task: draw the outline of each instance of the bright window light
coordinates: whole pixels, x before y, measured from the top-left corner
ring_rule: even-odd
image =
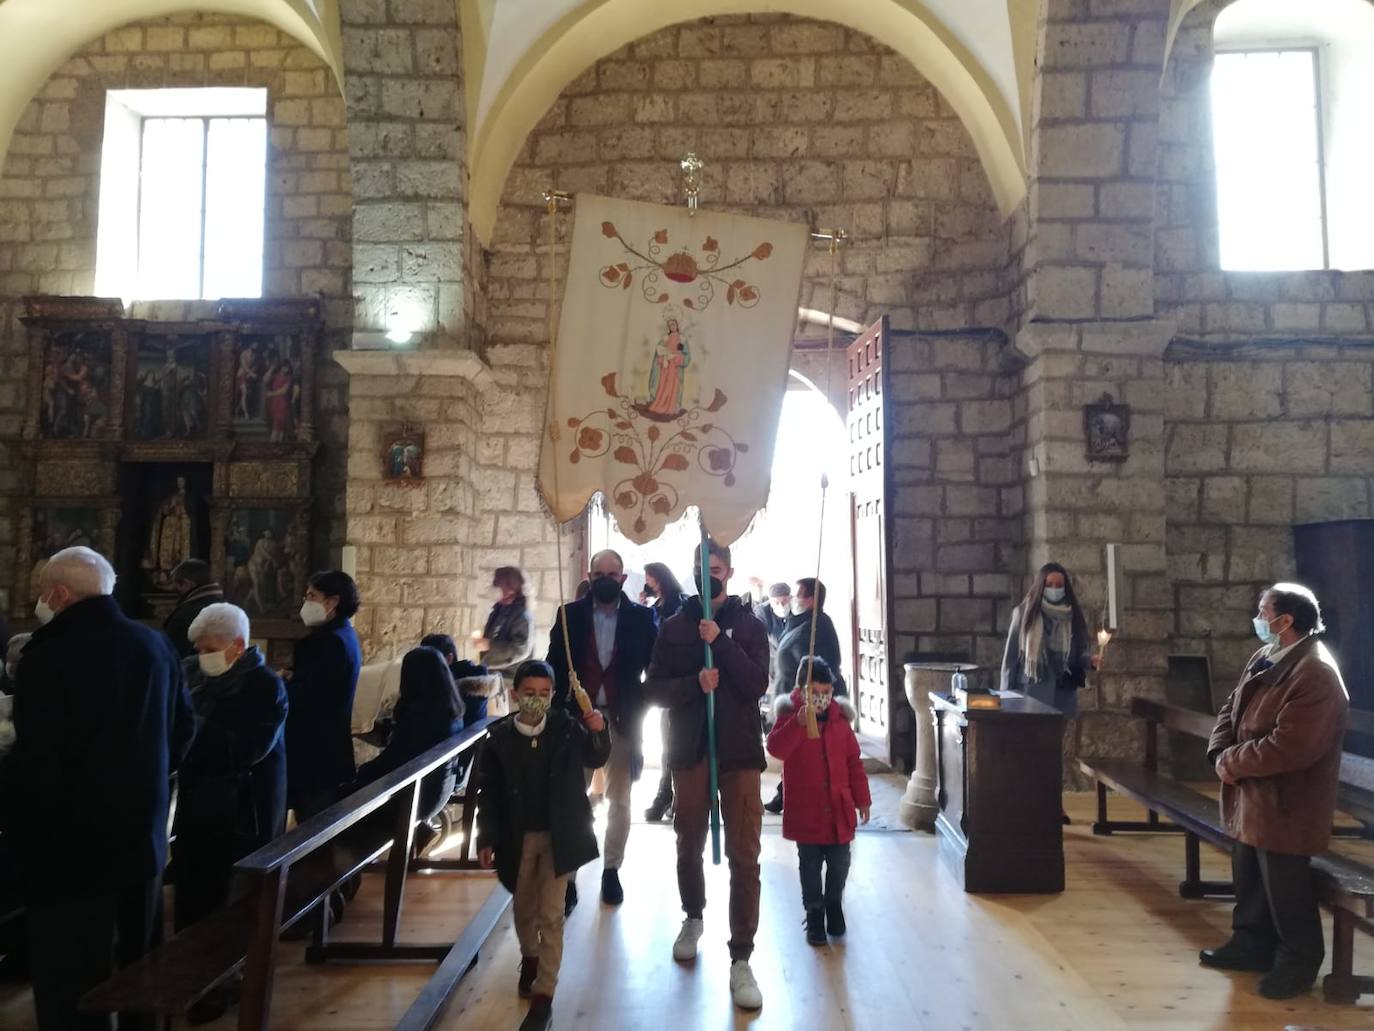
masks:
[[[113,91],[108,95],[97,250],[97,293],[129,299],[205,299],[261,296],[267,133],[264,90],[232,89]]]
[[[1328,268],[1315,52],[1304,50],[1221,52],[1215,58],[1211,83],[1221,262],[1222,269],[1267,271]]]

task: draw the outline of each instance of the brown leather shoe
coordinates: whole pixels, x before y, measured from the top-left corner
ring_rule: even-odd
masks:
[[[518,995],[522,998],[530,998],[532,986],[537,977],[539,966],[539,961],[537,957],[522,957],[518,983]]]
[[[546,995],[534,995],[531,1000],[530,1008],[518,1031],[547,1031],[551,1024],[551,997]]]

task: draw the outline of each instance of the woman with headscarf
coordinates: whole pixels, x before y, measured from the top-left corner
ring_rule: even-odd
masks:
[[[657,623],[660,627],[679,610],[687,598],[677,578],[666,564],[658,562],[646,563],[644,574],[645,582],[641,600],[652,608]],[[655,798],[645,812],[646,819],[652,823],[671,817],[673,794],[671,772],[667,763],[668,709],[660,709],[660,719],[663,748],[660,779]]]

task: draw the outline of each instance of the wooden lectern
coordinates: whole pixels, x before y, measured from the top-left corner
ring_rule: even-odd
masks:
[[[1000,709],[965,709],[949,694],[930,692],[936,727],[939,813],[936,822],[941,854],[967,893],[1055,893],[1064,889],[1064,864],[1062,835],[1062,751],[1063,715],[1058,710],[1014,692],[1002,692]]]

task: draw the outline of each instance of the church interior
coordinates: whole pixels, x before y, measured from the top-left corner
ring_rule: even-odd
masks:
[[[1374,374],[1374,0],[434,0],[0,0],[0,614],[14,633],[42,632],[52,557],[77,546],[105,556],[124,618],[159,630],[199,582],[245,613],[267,669],[289,669],[312,628],[297,611],[331,569],[357,584],[353,625],[371,701],[428,634],[479,660],[505,570],[518,570],[534,631],[526,656],[565,655],[557,614],[610,548],[640,601],[647,562],[665,562],[694,596],[696,516],[642,541],[614,490],[555,519],[545,454],[573,438],[551,383],[619,327],[558,323],[577,298],[575,216],[597,199],[791,226],[802,243],[772,400],[731,396],[778,435],[747,454],[776,493],[738,540],[728,591],[768,610],[770,583],[828,582],[854,732],[873,799],[853,835],[847,935],[809,944],[777,757],[763,773],[761,851],[754,968],[763,1008],[732,1005],[735,855],[706,863],[705,931],[695,964],[674,961],[683,844],[651,808],[671,735],[649,707],[632,794],[616,762],[631,821],[620,906],[597,898],[600,860],[583,868],[552,1005],[553,1028],[1223,1029],[1374,1028]],[[448,751],[319,811],[296,808],[291,830],[235,865],[233,905],[166,938],[83,998],[84,1027],[131,1027],[130,1011],[179,1027],[208,991],[241,985],[206,1027],[515,1029],[528,1010],[513,985],[525,959],[509,894],[480,860],[477,779],[504,713],[522,711],[508,671]],[[1198,963],[1233,930],[1232,848],[1257,848],[1216,800],[1264,780],[1227,780],[1214,743],[1261,645],[1324,628],[1320,645],[1349,701],[1331,752],[1330,843],[1308,854],[1326,949],[1309,991],[1269,999],[1252,973]],[[1067,587],[1083,662],[1069,708],[998,695],[1026,605],[1049,597]],[[640,414],[688,425],[682,383],[758,341],[690,339],[708,317],[687,301],[666,330]],[[0,1030],[41,1028],[24,953],[25,899],[0,885]],[[422,777],[452,761],[460,774],[427,847],[414,840]],[[1294,582],[1320,599],[1321,618],[1277,631],[1268,588]],[[77,796],[48,849],[103,863]],[[622,803],[595,781],[595,838],[608,844]],[[638,295],[625,275],[585,303]],[[728,284],[731,312],[755,302],[743,279]],[[361,743],[375,722],[354,703],[352,731]],[[12,791],[0,734],[0,813]],[[0,869],[15,831],[0,814]]]

